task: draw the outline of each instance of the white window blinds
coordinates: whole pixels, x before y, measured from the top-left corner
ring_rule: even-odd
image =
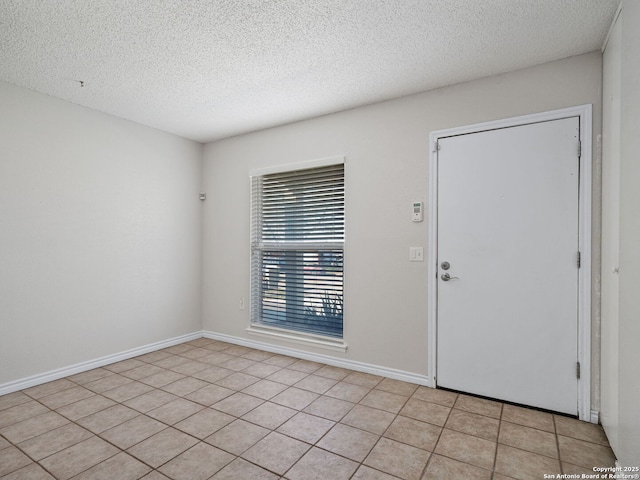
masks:
[[[343,326],[343,260],[344,238],[344,164],[331,165],[252,177],[252,230],[251,235],[252,257],[252,323],[320,335],[342,338]]]

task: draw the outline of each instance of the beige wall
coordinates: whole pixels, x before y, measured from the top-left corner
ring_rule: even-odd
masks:
[[[598,52],[216,142],[205,146],[202,166],[202,145],[0,82],[0,220],[1,224],[0,277],[0,384],[202,329],[248,339],[249,309],[239,310],[239,300],[249,300],[249,173],[251,169],[339,155],[346,155],[347,211],[345,337],[350,349],[345,354],[273,341],[280,345],[427,376],[427,263],[408,262],[409,246],[427,246],[427,221],[415,224],[409,219],[413,200],[428,201],[428,136],[430,131],[589,103],[594,105],[594,213],[593,258],[594,288],[599,285],[600,195],[600,161],[595,144],[601,128],[601,56]],[[599,385],[599,296],[594,294],[592,385]],[[209,198],[203,205],[196,197],[202,182]],[[592,406],[597,409],[599,400],[595,395]]]
[[[601,101],[601,54],[596,52],[547,64],[241,136],[205,145],[204,162],[204,183],[208,196],[204,209],[204,250],[203,321],[205,330],[248,339],[249,310],[239,310],[239,298],[249,299],[249,170],[258,168],[339,155],[346,155],[345,338],[349,346],[346,354],[306,348],[311,351],[427,376],[427,263],[409,262],[409,246],[427,246],[427,222],[411,223],[411,203],[416,200],[427,201],[429,147],[428,140],[430,131],[584,104],[593,104],[594,140],[600,135]],[[600,165],[598,151],[594,144],[594,286],[599,276],[600,202]],[[598,296],[594,295],[594,346],[593,385],[599,384],[599,349]]]
[[[615,230],[603,232],[603,269],[609,268],[606,259],[618,255],[619,276],[617,280],[610,277],[603,292],[603,304],[609,307],[603,313],[603,387],[607,389],[602,406],[603,424],[619,461],[624,466],[636,466],[640,465],[640,339],[640,248],[640,216],[637,209],[640,204],[640,163],[637,156],[640,151],[640,137],[637,132],[640,121],[640,3],[635,0],[624,0],[621,14],[605,53],[606,59],[604,76],[606,83],[605,102],[617,102],[618,108],[607,109],[604,119],[609,137],[605,137],[605,170],[612,179],[603,185],[603,194],[607,201],[603,210],[603,222]]]
[[[5,383],[201,330],[201,205],[197,195],[201,187],[202,145],[9,84],[0,82],[0,386]]]

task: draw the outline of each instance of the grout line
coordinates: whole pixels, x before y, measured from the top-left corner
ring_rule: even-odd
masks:
[[[552,416],[553,422],[555,439],[558,456],[558,460],[560,471],[561,473],[565,473],[564,471],[563,464],[560,451],[559,439],[558,434],[555,415]]]
[[[500,443],[500,434],[502,429],[504,410],[504,405],[502,406],[498,425],[498,430],[495,442],[496,444],[493,463],[492,474],[492,479],[496,473],[497,461],[498,451]]]

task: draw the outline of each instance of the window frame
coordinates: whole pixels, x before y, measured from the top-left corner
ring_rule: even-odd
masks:
[[[261,281],[254,278],[256,274],[253,264],[254,244],[253,246],[255,222],[253,181],[254,177],[261,177],[266,175],[300,171],[316,168],[340,165],[345,165],[345,156],[340,156],[325,158],[250,170],[249,174],[250,190],[250,220],[251,224],[250,243],[250,313],[250,321],[246,331],[251,334],[298,344],[309,345],[332,350],[347,351],[347,344],[345,340],[344,315],[344,280],[345,276],[344,267],[344,256],[346,241],[346,234],[343,242],[331,242],[331,248],[339,247],[342,251],[343,259],[342,282],[342,316],[343,320],[342,337],[336,337],[271,325],[267,325],[255,320],[255,310],[256,294],[260,297],[257,301],[262,301],[262,288],[257,286]],[[346,168],[344,175],[346,180]]]

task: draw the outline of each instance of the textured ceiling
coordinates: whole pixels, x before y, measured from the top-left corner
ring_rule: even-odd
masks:
[[[550,61],[600,49],[620,0],[0,0],[0,79],[195,140],[203,142]]]

